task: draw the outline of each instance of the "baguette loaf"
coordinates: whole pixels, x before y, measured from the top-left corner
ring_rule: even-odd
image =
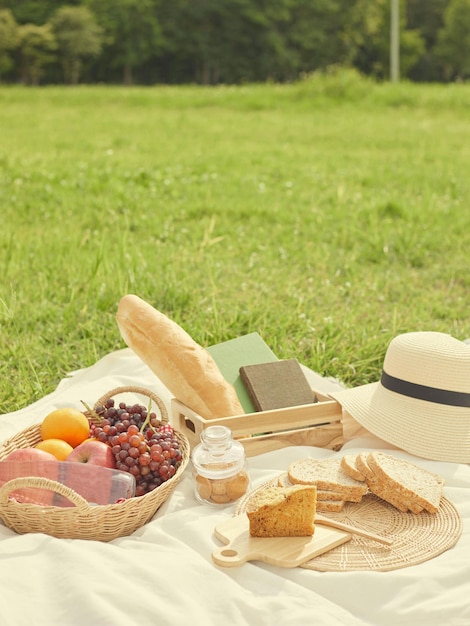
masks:
[[[198,344],[183,328],[137,296],[129,294],[123,297],[119,303],[116,318],[121,335],[126,343],[156,375],[176,398],[205,419],[209,419],[245,414],[235,390],[223,377],[216,363],[208,351]]]

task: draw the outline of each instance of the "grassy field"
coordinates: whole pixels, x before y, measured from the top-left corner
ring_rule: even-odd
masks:
[[[388,341],[398,333],[414,330],[440,330],[462,339],[469,337],[470,163],[470,85],[432,86],[373,84],[345,71],[333,75],[311,77],[297,84],[208,88],[194,86],[142,88],[98,87],[0,88],[0,272],[0,412],[15,411],[50,392],[67,372],[90,365],[107,353],[125,346],[114,319],[118,298],[127,293],[138,294],[181,324],[198,342],[207,345],[257,330],[281,359],[295,357],[319,372],[353,385],[377,380]]]

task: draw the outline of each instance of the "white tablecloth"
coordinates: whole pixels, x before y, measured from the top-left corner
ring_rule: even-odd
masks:
[[[457,507],[463,519],[463,534],[456,546],[439,556],[422,564],[388,572],[323,573],[300,568],[287,569],[254,562],[235,568],[217,567],[211,559],[212,550],[219,544],[213,535],[214,526],[233,514],[234,507],[217,510],[198,504],[194,498],[189,467],[175,491],[150,522],[131,536],[104,543],[93,541],[59,539],[39,534],[19,535],[0,524],[0,625],[5,626],[102,626],[210,624],[253,625],[383,626],[470,626],[470,466],[429,462],[410,457],[415,461],[444,476],[446,480],[445,494]],[[128,348],[108,355],[91,367],[77,372],[61,382],[56,391],[25,409],[0,417],[0,440],[5,439],[28,426],[39,422],[52,409],[65,405],[80,406],[81,399],[91,404],[105,392],[117,386],[140,385],[153,389],[169,404],[170,394],[143,363]],[[248,463],[253,487],[285,470],[290,462],[304,456],[324,457],[335,453],[312,447],[292,447],[250,458]],[[349,441],[344,450],[348,452],[373,447],[384,447],[378,440],[365,438]],[[337,384],[310,373],[315,387],[327,391]]]

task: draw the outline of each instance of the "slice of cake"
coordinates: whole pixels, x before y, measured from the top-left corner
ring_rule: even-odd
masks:
[[[270,486],[255,493],[247,502],[246,511],[249,521],[250,533],[251,537],[279,537],[312,536],[314,532],[314,523],[316,507],[316,486],[295,485],[290,487],[284,487]]]

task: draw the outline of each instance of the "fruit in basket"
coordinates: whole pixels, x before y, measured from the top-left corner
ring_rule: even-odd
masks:
[[[95,439],[87,439],[72,450],[66,459],[67,462],[77,462],[106,467],[114,469],[115,467],[115,458],[110,446],[107,444]]]
[[[56,457],[49,452],[36,448],[30,447],[25,448],[19,448],[14,450],[10,453],[2,460],[9,461],[57,461]]]
[[[35,447],[36,449],[45,451],[53,455],[57,460],[62,461],[66,460],[66,459],[73,450],[72,446],[64,440],[55,438],[50,438],[40,441]]]
[[[59,408],[46,415],[41,424],[40,431],[42,440],[53,439],[60,439],[68,443],[74,448],[90,436],[90,425],[86,416],[78,410],[73,408]]]
[[[108,399],[105,406],[96,408],[95,412],[98,418],[92,427],[93,437],[110,446],[116,462],[116,469],[130,473],[136,478],[136,496],[140,496],[150,492],[171,478],[176,472],[182,461],[182,453],[179,446],[179,442],[171,425],[161,423],[156,414],[139,404],[129,405],[123,402],[116,406],[113,398]]]

